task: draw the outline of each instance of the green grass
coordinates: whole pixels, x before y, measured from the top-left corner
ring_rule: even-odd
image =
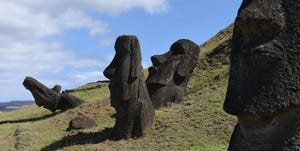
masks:
[[[208,42],[201,46],[201,53],[199,62],[190,80],[186,91],[186,95],[181,103],[171,105],[156,111],[155,127],[143,138],[117,141],[109,140],[110,132],[107,128],[111,128],[114,124],[114,120],[111,116],[116,111],[110,106],[108,84],[99,82],[87,84],[76,89],[71,94],[85,100],[85,104],[77,108],[60,113],[52,114],[49,110],[32,105],[16,111],[0,113],[0,142],[1,150],[65,150],[69,151],[94,150],[151,150],[183,150],[216,151],[227,150],[229,139],[236,121],[234,117],[227,114],[222,110],[223,103],[226,92],[229,66],[228,63],[228,53],[230,46],[228,46],[231,36],[232,26],[217,35]],[[70,120],[81,113],[96,121],[97,127],[89,129],[76,131],[66,131]],[[220,49],[223,51],[216,51]]]

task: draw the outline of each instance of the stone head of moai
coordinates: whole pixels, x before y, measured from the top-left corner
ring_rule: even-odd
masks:
[[[198,45],[191,41],[186,39],[182,39],[175,42],[167,53],[160,55],[155,55],[151,57],[151,59],[153,66],[149,68],[149,76],[147,80],[147,85],[150,96],[153,104],[156,109],[166,105],[171,102],[179,102],[182,98],[184,94],[188,81],[198,60],[199,53],[200,49],[199,49]]]
[[[298,120],[300,110],[299,106],[300,102],[300,37],[300,1],[288,0],[275,0],[271,1],[259,0],[244,0],[239,10],[238,15],[235,21],[232,45],[229,82],[228,88],[224,105],[224,110],[230,114],[238,116],[238,124],[232,137],[229,150],[244,150],[250,148],[247,150],[281,150],[285,148],[295,149],[292,144],[300,144],[300,140],[295,138],[300,136],[299,131],[300,124]]]
[[[61,85],[56,85],[51,89],[50,89],[32,77],[29,77],[29,76],[24,79],[23,84],[25,88],[29,90],[32,94],[34,98],[37,105],[41,107],[42,106],[47,109],[53,112],[57,110],[66,110],[74,108],[84,103],[84,101],[74,96],[70,95],[66,93],[60,93],[61,89]]]
[[[110,81],[109,88],[111,92],[111,105],[114,107],[118,107],[118,105],[124,103],[121,101],[125,101],[134,98],[138,98],[138,91],[139,79],[142,75],[141,58],[140,46],[137,38],[133,36],[121,36],[116,40],[115,47],[115,55],[112,61],[109,66],[105,69],[104,74]]]
[[[125,35],[117,38],[115,45],[115,55],[112,61],[108,67],[104,70],[104,74],[110,81],[109,87],[111,95],[111,106],[116,109],[116,123],[114,127],[115,133],[118,137],[122,138],[139,137],[144,135],[145,131],[153,125],[154,121],[154,110],[153,106],[149,97],[141,64],[141,52],[139,42],[136,36]]]

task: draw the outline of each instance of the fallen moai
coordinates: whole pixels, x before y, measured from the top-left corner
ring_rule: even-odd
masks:
[[[69,109],[74,108],[84,103],[84,101],[78,98],[73,96],[66,93],[60,93],[61,89],[61,86],[59,85],[54,86],[52,89],[47,88],[47,87],[35,79],[31,77],[26,77],[23,83],[24,87],[30,91],[31,91],[36,103],[38,106],[42,106],[47,109],[48,109],[53,112],[57,110],[65,110]]]

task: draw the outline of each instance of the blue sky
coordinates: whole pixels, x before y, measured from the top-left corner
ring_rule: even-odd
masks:
[[[179,39],[184,38],[190,39],[196,43],[201,44],[234,21],[239,7],[242,0],[229,1],[211,0],[100,0],[90,0],[86,1],[80,0],[22,0],[16,1],[0,0],[0,43],[0,101],[21,100],[33,99],[30,92],[25,89],[22,84],[25,76],[32,76],[46,85],[46,86],[51,87],[56,84],[61,84],[63,89],[67,89],[74,88],[86,83],[105,79],[102,72],[109,63],[114,55],[114,44],[115,40],[119,35],[126,34],[132,34],[138,37],[141,45],[143,62],[144,68],[151,65],[150,56],[157,54],[161,54],[169,50],[172,43]]]

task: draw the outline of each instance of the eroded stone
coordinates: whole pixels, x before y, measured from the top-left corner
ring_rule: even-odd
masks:
[[[80,115],[74,118],[69,122],[69,126],[68,130],[72,130],[73,129],[77,130],[84,129],[88,129],[96,126],[96,125],[95,121],[83,115]]]
[[[230,142],[229,150],[242,150],[246,151],[259,150],[263,151],[268,150],[282,150],[291,151],[300,149],[300,128],[299,121],[300,105],[300,76],[297,74],[300,73],[300,42],[299,38],[300,32],[300,1],[288,0],[275,0],[271,1],[259,0],[244,0],[239,10],[234,26],[231,57],[229,83],[224,106],[224,110],[230,114],[238,116],[238,123],[235,129]]]
[[[147,89],[141,64],[141,52],[139,43],[137,37],[133,36],[125,35],[117,38],[115,45],[116,53],[112,61],[108,67],[104,70],[104,74],[110,81],[109,87],[111,95],[111,106],[115,108],[116,112],[116,122],[114,128],[114,134],[121,138],[139,137],[144,136],[146,130],[152,127],[154,123],[154,109],[149,96]]]
[[[65,110],[69,109],[74,108],[84,103],[84,101],[78,98],[73,96],[66,93],[60,93],[61,87],[60,85],[57,85],[50,89],[35,79],[31,77],[26,77],[23,83],[24,87],[30,91],[31,91],[36,103],[38,106],[42,106],[47,109],[48,109],[53,112],[54,112],[59,109],[60,110]]]
[[[167,53],[160,55],[156,55],[151,57],[151,59],[153,66],[149,68],[149,76],[147,80],[147,85],[151,99],[153,104],[156,109],[166,105],[171,102],[177,102],[181,101],[182,97],[184,96],[186,87],[189,79],[193,70],[196,65],[198,58],[200,49],[199,49],[198,45],[191,41],[186,39],[182,39],[175,42]]]

